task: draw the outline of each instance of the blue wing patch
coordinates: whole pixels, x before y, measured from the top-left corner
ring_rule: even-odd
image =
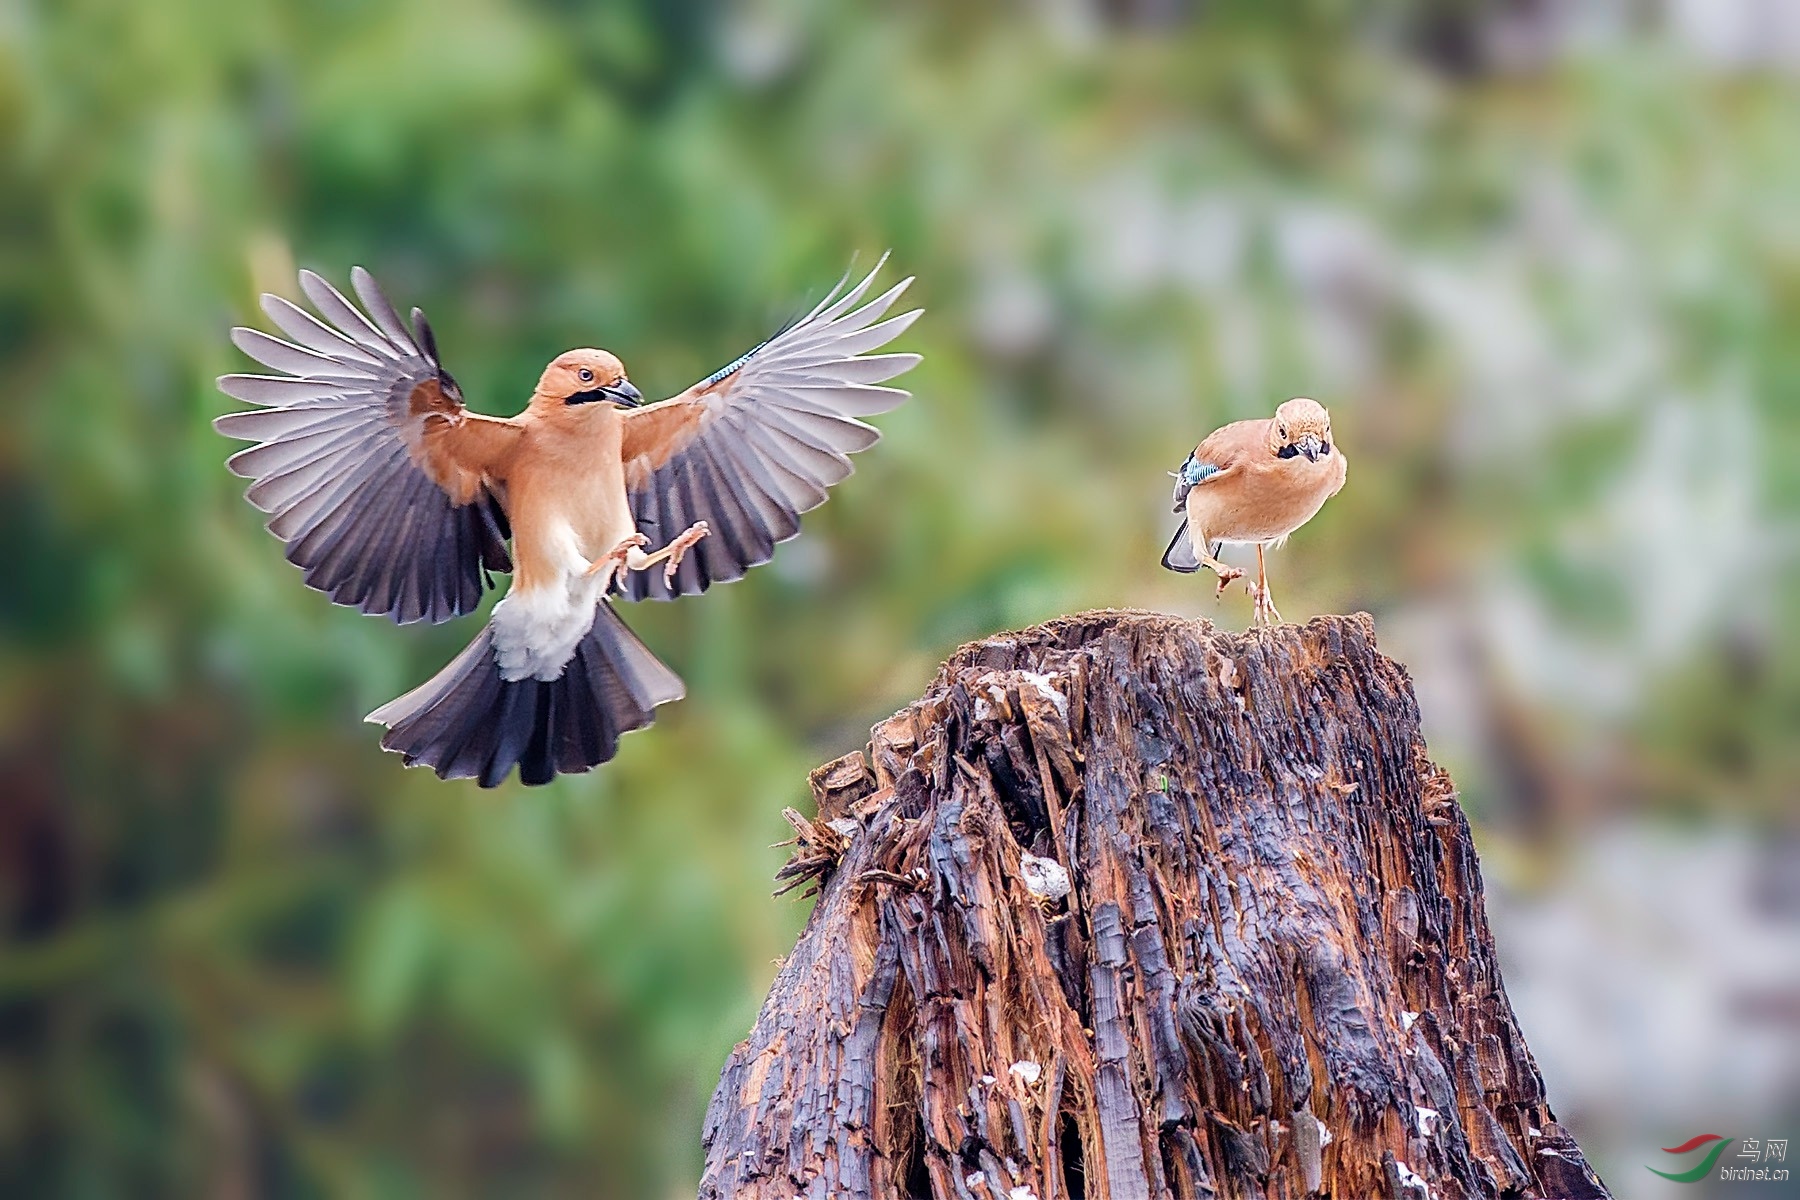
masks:
[[[1196,485],[1213,475],[1219,473],[1221,467],[1199,460],[1191,453],[1181,468],[1180,477],[1186,486],[1191,487]]]
[[[771,337],[758,344],[732,362],[718,370],[708,377],[699,385],[697,390],[704,391],[739,370],[774,339]]]
[[[1188,491],[1195,486],[1212,476],[1219,473],[1222,469],[1216,465],[1198,460],[1195,455],[1191,453],[1177,472],[1173,473],[1176,480],[1173,499],[1173,512],[1180,513],[1183,509]]]

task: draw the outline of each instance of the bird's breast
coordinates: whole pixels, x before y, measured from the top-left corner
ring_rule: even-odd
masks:
[[[1271,459],[1253,469],[1195,486],[1188,499],[1188,514],[1194,527],[1204,530],[1208,539],[1236,542],[1265,542],[1285,538],[1312,518],[1340,485],[1343,477],[1342,457],[1335,453],[1314,463],[1303,458]]]
[[[565,581],[629,536],[633,527],[624,487],[616,423],[597,429],[594,436],[576,437],[563,433],[534,445],[509,480],[509,513],[513,523],[516,561],[520,564],[516,582],[529,587]]]

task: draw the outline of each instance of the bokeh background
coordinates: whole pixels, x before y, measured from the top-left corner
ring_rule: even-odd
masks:
[[[1509,988],[1559,1111],[1621,1196],[1696,1195],[1644,1169],[1696,1132],[1765,1139],[1800,1134],[1800,504],[1800,5],[1769,0],[1226,3],[1222,0],[588,5],[504,0],[0,0],[0,1003],[0,1194],[25,1197],[677,1196],[692,1193],[706,1098],[808,908],[768,897],[785,804],[804,803],[807,768],[855,747],[964,640],[1093,605],[1143,605],[1244,625],[1248,600],[1160,570],[1170,470],[1209,428],[1303,393],[1327,402],[1353,465],[1348,489],[1271,561],[1286,615],[1366,609],[1417,682],[1435,755],[1453,769],[1478,830]],[[650,395],[676,392],[811,303],[851,259],[890,247],[929,313],[904,342],[927,356],[881,445],[770,566],[700,599],[628,614],[692,693],[594,775],[488,793],[401,769],[359,717],[438,668],[475,626],[394,629],[305,591],[223,467],[213,376],[245,367],[223,335],[307,265],[342,281],[356,261],[433,316],[447,360],[477,408],[513,412],[545,360],[573,344],[615,348]]]

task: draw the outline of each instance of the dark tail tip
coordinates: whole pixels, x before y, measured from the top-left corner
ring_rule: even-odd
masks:
[[[1188,521],[1183,519],[1166,549],[1160,564],[1167,569],[1182,573],[1196,573],[1201,565],[1194,552],[1188,533]]]
[[[597,607],[594,624],[556,680],[503,680],[494,659],[490,626],[429,682],[370,714],[368,720],[389,726],[381,746],[402,754],[407,765],[427,765],[442,778],[475,778],[482,787],[496,787],[517,765],[521,782],[531,786],[546,783],[557,775],[583,772],[614,757],[621,734],[651,724],[655,707],[683,695],[681,681],[644,646],[606,602]]]

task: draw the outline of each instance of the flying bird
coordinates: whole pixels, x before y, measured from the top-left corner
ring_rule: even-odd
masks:
[[[650,724],[656,707],[684,696],[683,683],[633,633],[614,609],[613,598],[670,600],[739,578],[800,532],[799,517],[853,470],[847,456],[875,444],[879,432],[859,418],[891,410],[910,394],[883,384],[917,364],[917,353],[872,354],[913,324],[921,309],[884,319],[911,278],[864,303],[879,264],[846,292],[843,281],[805,316],[709,377],[664,402],[646,405],[618,357],[602,349],[570,349],[546,366],[523,412],[501,419],[469,411],[420,309],[405,323],[364,269],[351,271],[361,310],[318,274],[303,270],[298,283],[319,317],[278,296],[263,295],[263,310],[287,339],[240,327],[231,336],[242,352],[283,375],[232,374],[218,380],[226,395],[262,407],[217,418],[220,433],[257,444],[228,459],[305,579],[334,602],[401,622],[443,621],[474,611],[496,572],[514,573],[483,631],[435,677],[366,718],[387,727],[381,745],[445,778],[470,777],[494,787],[516,766],[526,785],[589,769],[613,757],[621,734]]]
[[[1281,621],[1267,583],[1265,548],[1281,545],[1345,485],[1347,460],[1332,441],[1329,412],[1314,400],[1294,397],[1280,405],[1272,418],[1232,422],[1207,435],[1175,473],[1173,511],[1184,517],[1161,561],[1170,570],[1191,574],[1204,566],[1217,573],[1219,594],[1244,572],[1217,559],[1223,543],[1256,545],[1258,579],[1249,586],[1256,622]]]

